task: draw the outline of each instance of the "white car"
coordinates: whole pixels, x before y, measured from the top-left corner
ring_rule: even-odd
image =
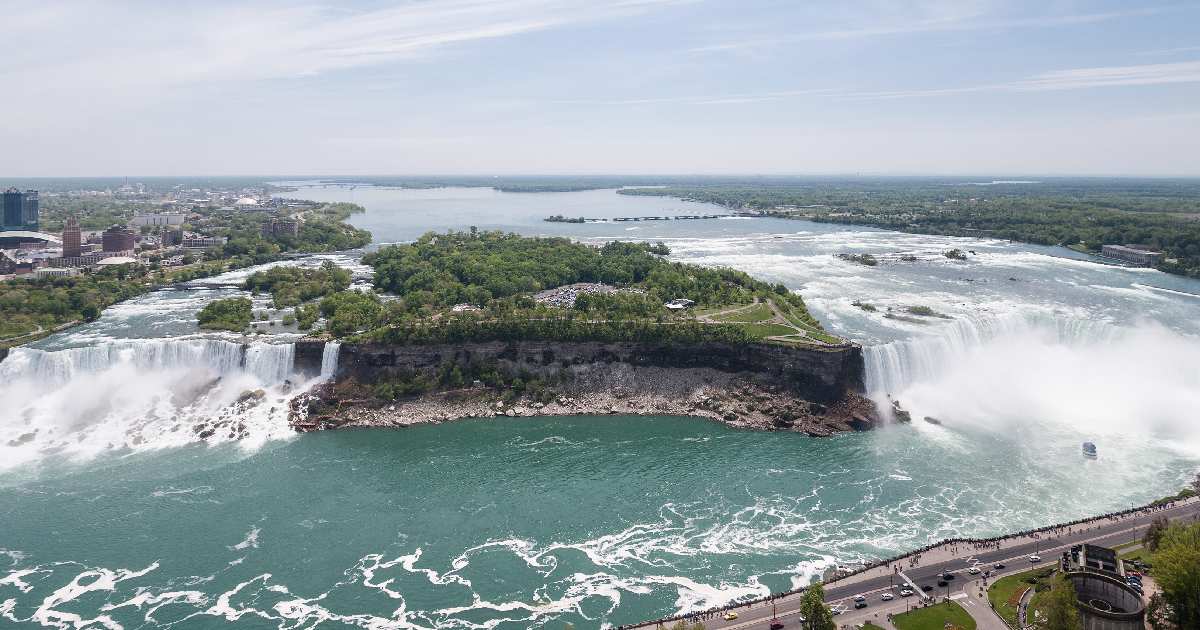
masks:
[[[853,601],[858,602],[865,601],[866,598],[865,595],[860,594],[853,597]]]
[[[844,608],[841,604],[837,604],[832,606],[830,610],[833,615],[839,615],[846,612],[846,608]]]
[[[881,596],[882,601],[890,601],[894,599],[894,595],[890,592],[886,592]]]
[[[1030,555],[1028,558],[1029,562],[1033,563],[1037,563],[1041,561],[1041,557],[1038,555]]]
[[[913,595],[914,591],[908,588],[903,588],[905,589],[901,589],[899,593],[901,597],[908,597]]]
[[[974,575],[978,574],[982,571],[977,567],[973,566],[968,569],[968,573]]]

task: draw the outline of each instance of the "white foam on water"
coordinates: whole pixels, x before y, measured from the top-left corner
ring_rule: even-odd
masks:
[[[84,460],[105,452],[120,453],[206,442],[238,441],[249,449],[293,434],[287,422],[289,399],[311,384],[293,375],[294,344],[243,343],[208,338],[187,338],[113,342],[54,351],[15,347],[0,365],[0,397],[6,404],[0,419],[0,470],[30,465],[50,456]]]

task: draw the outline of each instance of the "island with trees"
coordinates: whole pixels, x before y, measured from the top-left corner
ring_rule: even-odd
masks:
[[[671,262],[666,245],[615,241],[596,247],[562,238],[538,238],[474,230],[426,234],[412,243],[388,246],[363,258],[374,270],[375,293],[351,290],[332,293],[319,300],[321,313],[328,318],[325,335],[341,339],[341,371],[336,381],[297,403],[292,421],[301,429],[341,426],[392,426],[472,416],[623,413],[703,416],[737,426],[804,431],[816,435],[874,426],[874,407],[863,396],[861,348],[829,334],[808,311],[801,296],[781,285],[767,284],[739,271]],[[298,358],[318,356],[324,341],[298,344]]]

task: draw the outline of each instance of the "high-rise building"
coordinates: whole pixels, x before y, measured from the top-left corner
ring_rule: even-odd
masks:
[[[82,255],[81,238],[81,233],[79,225],[77,221],[74,217],[69,217],[66,222],[62,233],[63,257],[65,258],[78,257]]]
[[[124,226],[118,225],[114,225],[103,232],[102,239],[102,248],[104,252],[120,252],[135,250],[136,244],[137,234]]]
[[[25,230],[34,231],[38,230],[39,216],[38,191],[29,190],[22,192],[14,188],[9,188],[2,193],[2,213],[0,213],[0,229],[7,230]]]
[[[3,193],[2,199],[3,213],[1,227],[6,230],[24,230],[24,209],[23,194],[14,188],[10,188]]]
[[[39,205],[38,192],[34,190],[26,190],[23,196],[23,217],[26,231],[38,231],[39,227]]]

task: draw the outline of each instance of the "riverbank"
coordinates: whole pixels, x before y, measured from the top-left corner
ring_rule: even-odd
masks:
[[[1193,496],[1163,503],[1158,501],[1124,510],[989,538],[978,539],[968,538],[944,540],[901,555],[876,562],[856,570],[823,579],[827,604],[859,594],[870,594],[892,589],[894,584],[907,584],[922,597],[929,597],[918,587],[947,572],[960,573],[977,564],[1030,562],[1026,558],[1033,553],[1044,555],[1049,566],[1062,550],[1082,542],[1111,546],[1125,541],[1138,539],[1153,518],[1163,514],[1174,521],[1200,517],[1200,497]],[[742,626],[751,622],[751,617],[765,617],[772,608],[760,604],[771,603],[781,617],[797,609],[805,588],[799,588],[698,613],[680,615],[618,627],[622,629],[666,625],[680,620],[693,621],[698,615],[734,610],[738,613],[738,621],[726,622],[716,614],[707,623],[713,627]]]

